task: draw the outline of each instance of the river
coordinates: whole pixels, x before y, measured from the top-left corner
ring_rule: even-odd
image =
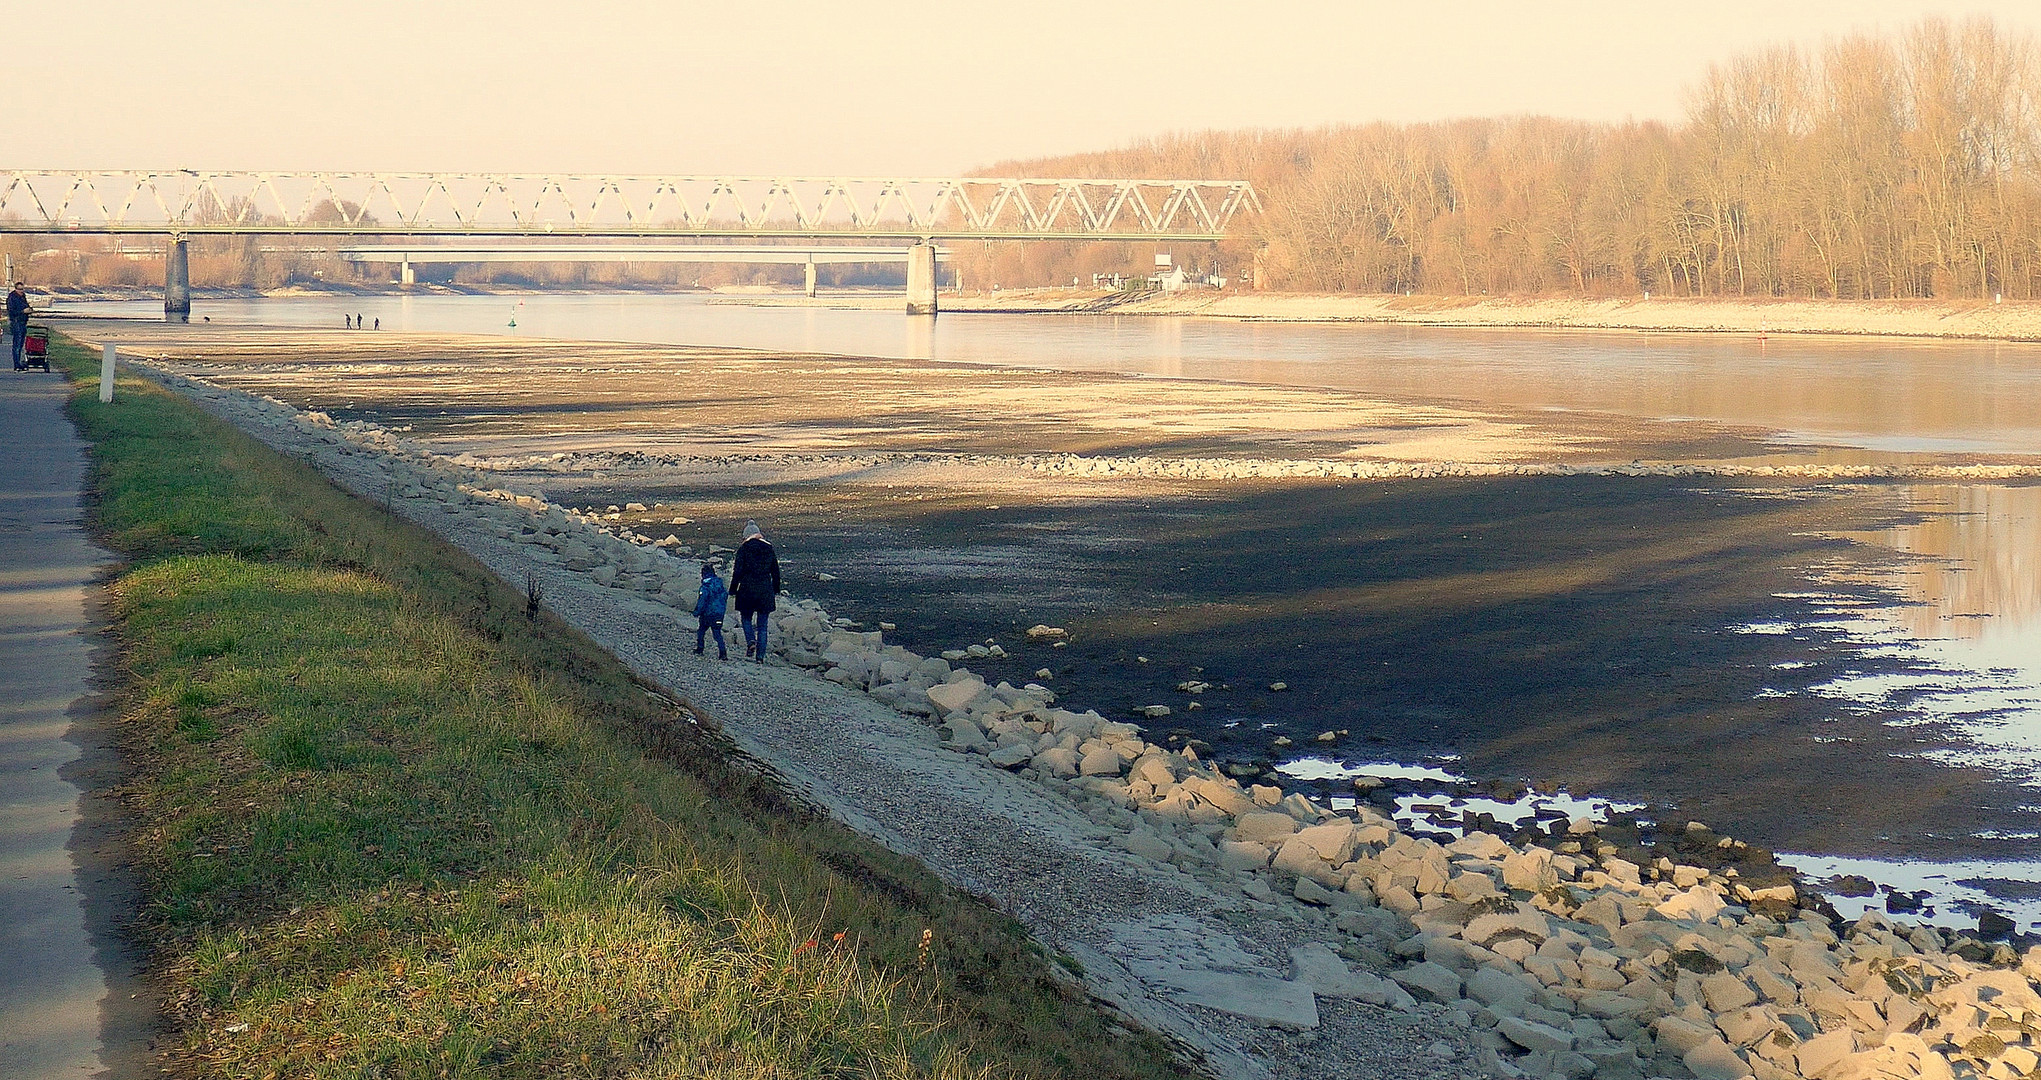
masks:
[[[1429,522],[1440,544],[1466,540],[1497,567],[1580,529],[1661,528],[1702,533],[1782,495],[1814,511],[1778,519],[1779,543],[1760,573],[1741,566],[1751,544],[1715,544],[1648,588],[1599,596],[1592,616],[1558,603],[1518,612],[1508,648],[1585,671],[1605,659],[1613,674],[1522,691],[1538,677],[1466,674],[1473,643],[1500,648],[1494,606],[1443,632],[1438,619],[1334,658],[1338,666],[1409,664],[1407,679],[1331,685],[1312,718],[1328,724],[1380,719],[1385,759],[1404,749],[1460,750],[1450,738],[1426,744],[1426,731],[1459,725],[1469,767],[1540,769],[1635,792],[1652,787],[1649,767],[1568,770],[1567,755],[1619,759],[1621,738],[1552,720],[1538,729],[1549,747],[1517,746],[1506,733],[1471,734],[1497,709],[1592,715],[1605,697],[1658,711],[1674,733],[1729,712],[1794,726],[1799,741],[1864,740],[1864,723],[1891,734],[1896,753],[1988,773],[2041,796],[2041,485],[2015,483],[1810,485],[1804,490],[1712,484],[1687,511],[1667,510],[1682,485],[1601,485],[1586,510],[1578,486],[1493,484],[1432,502],[1437,486],[1321,499],[1313,526],[1337,532],[1387,512]],[[1500,414],[1551,413],[1734,433],[1702,451],[1764,462],[2041,462],[2041,346],[1961,341],[1251,323],[1181,317],[950,314],[928,321],[885,310],[730,303],[692,294],[426,296],[201,301],[197,313],[217,321],[334,328],[355,312],[386,330],[697,345],[986,364],[1343,390],[1412,403],[1449,403]],[[2017,823],[1938,838],[1932,821],[1901,835],[1893,828],[1854,837],[1813,825],[1782,834],[1811,852],[1809,870],[1870,871],[1892,885],[1931,885],[1945,897],[1999,882],[1990,902],[2037,922],[2041,834]],[[893,554],[855,537],[872,573],[897,579],[873,595],[842,594],[851,611],[883,617],[884,596],[904,588],[957,589],[958,580],[922,581],[934,534]],[[1248,571],[1198,550],[1163,509],[1125,524],[1169,562],[1208,560],[1217,579]],[[1637,642],[1596,622],[1661,622],[1679,632],[1622,661],[1602,656]],[[1336,761],[1291,760],[1292,775],[1390,767],[1344,745]],[[152,302],[58,304],[73,314],[151,318]],[[1190,633],[1146,648],[1178,648],[1184,662],[1221,663]],[[1312,722],[1269,704],[1270,721],[1308,746]],[[1761,603],[1719,596],[1728,577],[1765,582]],[[1237,517],[1294,510],[1253,496],[1230,508]],[[1570,638],[1587,659],[1564,656],[1566,642],[1521,643],[1524,629]],[[1693,750],[1718,771],[1739,751]],[[1356,561],[1355,548],[1327,546],[1325,564]],[[1810,818],[1853,816],[1850,808],[1805,807]],[[1009,587],[996,566],[968,573]],[[985,565],[1017,547],[986,545]],[[1801,786],[1790,798],[1810,803],[1818,786]],[[1906,750],[1907,732],[1934,732]],[[1691,651],[1691,671],[1667,658]],[[1167,605],[1166,589],[1141,600]]]
[[[1345,389],[1386,396],[1536,410],[1570,410],[1764,429],[1782,441],[1894,453],[1970,453],[2041,455],[2041,346],[1990,342],[1588,331],[1474,330],[1398,326],[1261,323],[1186,317],[952,314],[928,321],[885,310],[731,303],[698,294],[618,294],[373,296],[201,301],[196,311],[216,320],[333,327],[354,313],[391,331],[426,331],[677,344],[1001,364]],[[161,309],[153,301],[61,303],[57,310],[147,318]]]

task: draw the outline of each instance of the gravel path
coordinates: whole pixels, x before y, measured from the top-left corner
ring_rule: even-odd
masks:
[[[399,500],[395,509],[461,547],[511,583],[535,573],[550,608],[584,630],[636,672],[707,710],[746,751],[777,770],[791,789],[861,833],[922,862],[953,885],[989,900],[1021,921],[1048,950],[1079,960],[1087,990],[1111,1007],[1171,1040],[1212,1075],[1228,1078],[1370,1076],[1394,1079],[1488,1075],[1493,1058],[1472,1042],[1464,1013],[1429,1005],[1402,1012],[1337,997],[1318,997],[1316,1025],[1292,1032],[1193,1004],[1137,975],[1159,945],[1173,964],[1232,944],[1257,968],[1232,967],[1263,987],[1288,977],[1290,947],[1309,942],[1338,945],[1342,936],[1302,905],[1253,902],[1217,878],[1203,879],[1117,851],[1110,832],[1050,788],[985,765],[983,759],[943,749],[931,729],[866,697],[789,667],[707,661],[692,655],[692,621],[671,607],[594,585],[588,577],[533,558],[527,547],[470,530],[433,500]],[[374,453],[336,451],[330,442],[293,423],[289,407],[167,374],[162,381],[282,452],[313,462],[342,486],[379,501],[389,489],[389,477]]]

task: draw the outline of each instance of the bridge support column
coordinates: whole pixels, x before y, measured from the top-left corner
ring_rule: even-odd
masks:
[[[402,285],[408,287],[416,285],[415,274],[412,264],[407,255],[403,260],[401,266],[400,280]]]
[[[817,296],[817,265],[811,252],[805,265],[805,295],[811,298]]]
[[[918,244],[909,249],[907,265],[907,295],[906,310],[909,315],[937,315],[936,246],[931,242]]]
[[[191,310],[191,294],[188,243],[185,237],[170,237],[166,250],[166,280],[164,296],[165,318],[167,322],[188,323]]]

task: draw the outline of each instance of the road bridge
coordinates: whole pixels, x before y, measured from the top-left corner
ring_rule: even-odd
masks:
[[[1262,209],[1251,184],[1240,180],[1049,178],[864,178],[619,174],[0,170],[0,233],[166,235],[166,316],[189,317],[188,237],[215,235],[325,235],[355,237],[548,237],[671,240],[777,240],[889,243],[907,252],[909,313],[935,313],[935,244],[941,240],[1217,242],[1240,216]]]

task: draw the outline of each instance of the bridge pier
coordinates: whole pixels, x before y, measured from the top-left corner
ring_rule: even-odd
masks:
[[[906,314],[933,316],[937,314],[936,248],[933,242],[923,242],[908,249]]]
[[[403,259],[401,265],[400,280],[402,285],[406,287],[414,286],[416,282],[414,269],[407,253]]]
[[[166,248],[166,279],[164,295],[165,322],[188,323],[191,311],[191,287],[190,283],[188,241],[183,236],[172,236]]]
[[[805,295],[813,299],[817,294],[817,265],[812,251],[808,256],[805,266]]]

